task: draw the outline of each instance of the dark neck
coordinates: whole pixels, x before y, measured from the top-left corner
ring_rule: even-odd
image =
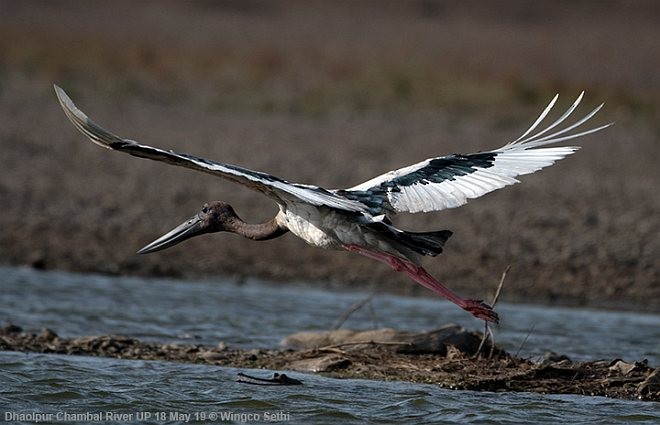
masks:
[[[236,217],[231,223],[228,230],[249,239],[259,241],[272,239],[280,236],[286,233],[288,229],[279,226],[275,218],[272,219],[267,222],[259,224],[250,224],[243,221],[240,218]]]

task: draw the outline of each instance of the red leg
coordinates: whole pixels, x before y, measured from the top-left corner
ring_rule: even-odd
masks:
[[[492,307],[480,300],[464,299],[459,296],[430,275],[423,267],[393,255],[352,244],[348,244],[343,247],[351,252],[355,252],[368,257],[387,264],[396,271],[403,272],[420,284],[454,303],[478,318],[491,322],[498,323],[499,319],[497,314],[493,311]]]

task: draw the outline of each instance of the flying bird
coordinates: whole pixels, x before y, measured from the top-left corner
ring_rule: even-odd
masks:
[[[495,190],[518,182],[516,176],[533,173],[579,150],[577,146],[547,146],[590,134],[606,128],[609,124],[581,131],[575,130],[594,116],[602,108],[602,104],[576,122],[559,129],[581,102],[584,91],[560,117],[543,129],[533,133],[546,117],[558,99],[557,94],[534,123],[520,137],[498,149],[470,154],[459,154],[430,158],[415,164],[386,173],[348,189],[327,189],[317,186],[290,182],[263,172],[146,145],[120,137],[106,130],[87,117],[60,87],[55,86],[55,92],[66,115],[76,128],[96,144],[106,148],[211,174],[235,182],[262,193],[272,199],[280,207],[277,215],[265,223],[253,224],[245,223],[228,203],[217,201],[206,203],[198,213],[166,234],[139,250],[140,255],[168,248],[192,237],[207,233],[227,231],[258,241],[276,238],[290,231],[310,245],[328,249],[343,249],[382,262],[481,319],[497,323],[499,318],[491,306],[480,300],[462,298],[429,274],[421,265],[421,257],[439,255],[452,232],[448,230],[421,232],[409,232],[393,226],[391,218],[394,214],[436,211],[458,207],[473,199]]]

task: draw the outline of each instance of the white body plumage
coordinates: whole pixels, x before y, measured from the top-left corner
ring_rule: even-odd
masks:
[[[348,215],[329,208],[318,208],[308,204],[294,203],[288,203],[284,206],[280,206],[280,211],[276,217],[278,223],[309,244],[318,247],[326,249],[342,249],[344,245],[352,244],[371,247],[386,252],[396,253],[400,248],[380,237],[374,232],[362,226],[369,218],[373,223],[373,218],[361,215]]]

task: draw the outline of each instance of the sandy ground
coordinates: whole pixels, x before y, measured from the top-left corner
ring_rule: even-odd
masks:
[[[101,273],[183,276],[261,277],[278,281],[310,281],[338,287],[348,284],[433,296],[385,267],[346,253],[309,248],[291,235],[260,244],[226,234],[201,237],[161,253],[138,257],[133,252],[196,212],[205,201],[220,199],[230,202],[244,219],[257,222],[271,217],[276,207],[260,195],[215,178],[102,150],[77,134],[58,107],[51,85],[56,81],[98,122],[125,137],[272,173],[288,180],[331,187],[348,187],[385,171],[433,156],[495,148],[520,135],[555,92],[561,92],[560,108],[566,108],[582,88],[587,90],[583,113],[603,100],[608,104],[594,123],[617,122],[613,128],[581,141],[582,151],[549,169],[523,179],[522,184],[493,193],[453,211],[396,217],[398,225],[411,229],[452,229],[455,233],[442,256],[424,263],[433,274],[466,296],[490,298],[506,265],[512,265],[502,298],[506,300],[660,311],[659,171],[660,101],[660,5],[656,2],[505,2],[496,8],[477,2],[189,2],[103,2],[0,2],[0,263]]]

